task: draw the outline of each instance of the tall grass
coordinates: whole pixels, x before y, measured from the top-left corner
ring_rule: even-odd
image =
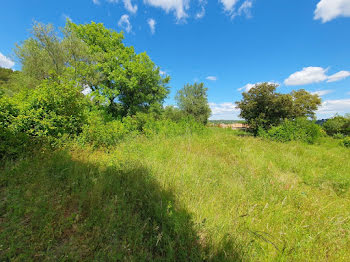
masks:
[[[77,148],[38,155],[13,163],[8,163],[2,171],[0,183],[0,219],[0,260],[12,259],[23,260],[64,260],[191,261],[347,261],[350,255],[350,175],[350,150],[339,145],[331,139],[325,139],[315,146],[294,142],[286,144],[238,135],[234,131],[214,128],[199,135],[141,137],[121,144],[110,152]]]

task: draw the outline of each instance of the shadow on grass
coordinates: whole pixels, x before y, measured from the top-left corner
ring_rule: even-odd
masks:
[[[209,251],[210,247],[202,247],[190,215],[177,205],[171,192],[165,191],[153,180],[149,170],[138,163],[132,162],[122,164],[118,166],[104,167],[72,159],[70,154],[61,151],[44,156],[35,156],[31,159],[23,161],[15,167],[6,168],[0,180],[0,254],[0,260],[19,260],[116,261],[241,261],[238,253],[232,251],[232,243],[227,241],[224,251]]]

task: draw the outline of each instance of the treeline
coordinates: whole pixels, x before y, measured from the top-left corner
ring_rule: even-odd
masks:
[[[343,139],[342,144],[345,146],[350,146],[350,140],[348,137],[350,134],[350,116],[343,117],[337,116],[324,122],[320,125],[316,124],[315,112],[321,104],[321,100],[318,95],[309,93],[303,89],[291,92],[290,94],[284,94],[276,92],[277,85],[268,83],[262,83],[243,93],[243,99],[235,103],[240,110],[240,117],[246,120],[250,130],[254,135],[277,141],[285,142],[295,140],[311,143],[315,143],[321,137],[327,135]]]
[[[163,103],[169,92],[169,76],[161,74],[159,69],[146,53],[135,54],[134,48],[123,45],[123,34],[106,28],[101,24],[94,23],[79,25],[67,21],[66,26],[58,33],[52,26],[35,23],[31,32],[31,37],[16,47],[15,52],[22,66],[21,71],[14,71],[7,69],[0,70],[0,158],[16,156],[43,143],[54,145],[66,140],[74,139],[80,143],[88,143],[97,146],[113,146],[127,135],[163,133],[168,135],[187,133],[202,129],[211,114],[207,99],[207,90],[203,84],[185,85],[176,96],[178,107],[164,107]]]

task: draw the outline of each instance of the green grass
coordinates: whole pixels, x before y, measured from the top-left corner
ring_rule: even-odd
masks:
[[[213,128],[208,132],[199,136],[141,138],[126,142],[109,152],[74,147],[54,152],[46,152],[15,162],[7,162],[1,171],[0,184],[0,260],[25,261],[29,260],[100,261],[204,261],[348,261],[350,254],[350,150],[340,146],[336,140],[326,139],[317,145],[309,145],[298,143],[278,143],[247,136],[241,136],[232,131]]]

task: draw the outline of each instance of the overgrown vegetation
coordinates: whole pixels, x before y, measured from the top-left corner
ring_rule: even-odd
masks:
[[[17,162],[7,162],[2,172],[0,183],[1,205],[0,254],[1,260],[72,260],[181,261],[185,260],[198,261],[347,261],[350,249],[349,192],[350,181],[348,176],[350,151],[328,137],[319,145],[311,145],[295,142],[286,144],[257,139],[253,137],[239,137],[234,131],[215,128],[201,135],[141,138],[130,140],[109,151],[75,147],[69,150],[47,151]]]
[[[276,86],[266,83],[255,86],[237,104],[250,129],[248,134],[244,131],[223,130],[206,126],[210,113],[206,88],[203,83],[186,84],[176,95],[177,106],[162,107],[168,93],[170,77],[160,74],[160,70],[145,53],[136,54],[133,47],[123,45],[123,34],[108,29],[97,23],[78,25],[68,21],[64,29],[59,33],[50,25],[34,24],[31,37],[16,47],[16,53],[22,65],[22,71],[0,69],[0,261],[54,260],[61,261],[346,261],[350,255],[349,162],[349,117],[337,116],[324,123],[323,129],[312,120],[321,100],[302,89],[288,94],[276,93]]]
[[[248,91],[243,93],[243,99],[235,103],[240,110],[240,116],[246,120],[252,131],[256,134],[259,128],[267,130],[273,126],[276,126],[280,124],[286,119],[295,119],[301,117],[305,117],[314,118],[316,110],[321,103],[321,99],[317,95],[313,95],[304,90],[293,91],[289,94],[276,93],[277,84],[262,83],[255,86]]]

